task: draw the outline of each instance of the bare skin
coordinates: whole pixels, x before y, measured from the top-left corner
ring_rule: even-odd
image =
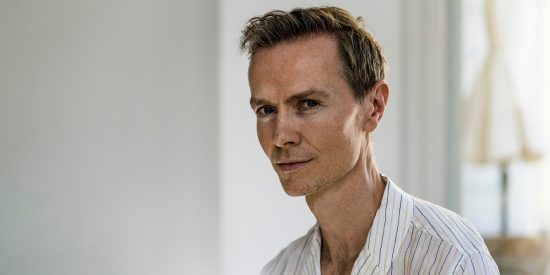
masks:
[[[307,203],[317,220],[322,231],[321,266],[322,274],[350,274],[356,259],[366,242],[367,235],[372,225],[376,212],[380,205],[384,189],[384,185],[374,164],[365,164],[368,169],[358,171],[363,175],[350,175],[348,179],[314,194],[306,196]],[[364,184],[359,184],[353,178],[365,178]]]
[[[382,79],[374,85],[361,103],[355,100],[352,89],[343,76],[337,42],[331,36],[317,35],[312,37],[284,43],[269,48],[259,49],[252,58],[249,70],[249,79],[251,90],[251,105],[257,116],[257,127],[258,137],[263,150],[269,158],[286,192],[292,196],[305,196],[309,207],[320,225],[322,239],[321,256],[321,274],[350,274],[356,259],[365,244],[369,231],[382,198],[385,185],[374,162],[370,142],[370,136],[383,116],[389,93],[389,86]]]

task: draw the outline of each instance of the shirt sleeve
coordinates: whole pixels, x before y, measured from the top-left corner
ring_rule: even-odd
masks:
[[[465,255],[462,260],[457,266],[453,273],[457,275],[489,275],[500,274],[498,267],[492,258],[488,253],[483,252],[477,253]]]

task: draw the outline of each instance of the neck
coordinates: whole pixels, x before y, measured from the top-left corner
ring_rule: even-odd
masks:
[[[306,200],[320,227],[322,237],[321,258],[322,262],[340,263],[346,265],[353,264],[365,243],[376,213],[380,205],[384,190],[384,183],[372,159],[370,150],[366,150],[367,157],[361,157],[356,166],[345,177],[316,193],[307,196]]]

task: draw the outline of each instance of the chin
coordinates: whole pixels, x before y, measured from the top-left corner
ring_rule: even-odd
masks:
[[[297,197],[305,195],[301,187],[300,189],[300,185],[295,183],[291,181],[285,181],[281,180],[281,183],[283,188],[287,195],[291,196],[292,197]]]
[[[294,197],[304,196],[309,195],[314,193],[321,188],[317,187],[314,182],[306,182],[295,180],[286,179],[286,180],[280,178],[280,180],[284,190],[289,196]]]
[[[303,192],[295,190],[290,190],[286,188],[285,189],[286,194],[292,197],[299,197],[307,195]]]
[[[294,179],[292,179],[286,175],[283,176],[279,175],[279,179],[282,186],[286,194],[293,197],[303,196],[304,195],[303,188],[303,182],[298,181]]]

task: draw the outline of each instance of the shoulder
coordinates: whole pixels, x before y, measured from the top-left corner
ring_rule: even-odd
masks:
[[[261,274],[263,275],[282,274],[286,274],[290,272],[295,269],[298,265],[304,250],[308,244],[308,240],[312,237],[315,227],[314,227],[305,235],[291,242],[288,246],[283,249],[262,269]]]
[[[420,231],[434,239],[438,240],[441,248],[440,252],[444,253],[447,258],[447,262],[446,269],[448,273],[455,274],[499,274],[498,269],[487,248],[482,238],[473,225],[461,216],[447,209],[429,202],[414,197],[414,206],[412,224],[413,230]]]
[[[485,274],[489,275],[496,274],[500,274],[498,267],[492,258],[488,253],[471,253],[473,254],[464,255],[455,268],[452,274],[460,275],[479,274]]]
[[[413,225],[416,229],[421,230],[446,243],[455,247],[463,254],[482,253],[488,253],[488,250],[483,240],[473,225],[464,218],[457,214],[447,209],[429,202],[414,197],[413,219],[412,220]]]

